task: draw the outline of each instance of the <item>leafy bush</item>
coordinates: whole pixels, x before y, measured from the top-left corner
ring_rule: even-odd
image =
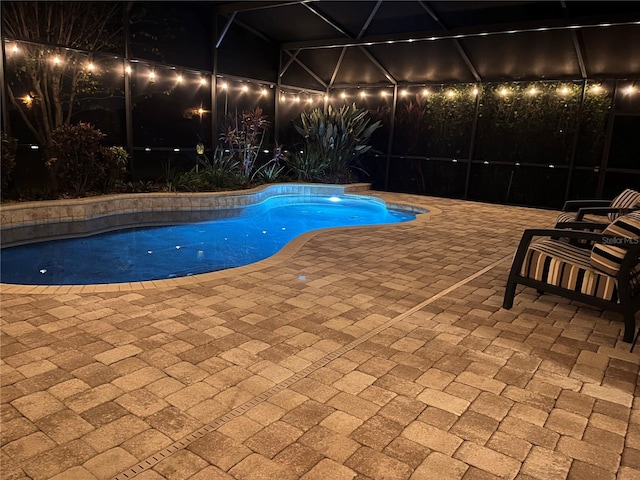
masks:
[[[294,152],[287,163],[294,176],[298,181],[317,182],[321,182],[325,181],[326,173],[329,167],[330,163],[329,159],[324,156],[319,150],[307,149],[307,150]]]
[[[3,195],[8,187],[12,172],[15,167],[15,154],[17,146],[17,139],[11,137],[4,132],[1,132],[1,141],[2,145],[1,150],[1,155],[2,155],[0,168],[1,180],[1,186]]]
[[[380,120],[370,124],[371,119],[367,109],[358,109],[355,104],[350,106],[344,105],[338,111],[329,106],[326,114],[318,108],[310,112],[301,112],[301,126],[296,125],[296,130],[304,137],[305,145],[303,150],[307,156],[304,162],[300,162],[297,166],[306,165],[317,167],[323,158],[328,162],[328,166],[323,173],[327,181],[336,183],[351,182],[353,175],[354,161],[360,156],[370,150],[369,140],[374,131],[381,126]],[[310,172],[303,175],[311,175]]]
[[[99,144],[104,135],[88,123],[80,123],[76,125],[63,125],[55,129],[51,134],[50,157],[46,164],[51,176],[51,187],[53,192],[81,196],[90,191],[106,192],[125,176],[128,155],[122,147],[105,147]]]
[[[198,156],[199,166],[199,171],[202,181],[202,187],[207,190],[212,190],[236,187],[240,184],[239,169],[239,162],[232,153],[225,152],[223,148],[217,147],[211,160],[204,154]]]

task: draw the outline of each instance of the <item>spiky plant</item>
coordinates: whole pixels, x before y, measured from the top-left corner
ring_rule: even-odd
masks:
[[[326,114],[318,108],[310,112],[301,112],[301,125],[296,125],[296,130],[304,137],[305,149],[308,155],[325,159],[328,165],[325,175],[328,181],[339,183],[352,180],[353,175],[354,161],[360,156],[370,150],[369,140],[374,131],[381,126],[380,120],[372,123],[367,110],[357,108],[354,102],[351,106],[345,105],[337,110],[329,105]]]

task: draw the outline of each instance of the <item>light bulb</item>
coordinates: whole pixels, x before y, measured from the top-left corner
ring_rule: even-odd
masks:
[[[203,108],[199,108],[197,111],[199,115],[203,115],[204,111],[204,109]]]
[[[178,83],[182,83],[183,81],[183,77],[182,75],[178,75],[177,79],[176,77],[176,82]]]
[[[130,74],[131,74],[132,69],[131,68],[130,66],[126,66],[125,69],[125,73]]]
[[[18,53],[19,50],[17,44],[14,44],[11,49],[12,53]]]
[[[499,90],[499,94],[504,97],[508,95],[509,94],[509,90],[506,88],[504,87]]]
[[[426,88],[422,90],[422,95],[424,96],[428,96],[430,93],[429,89],[426,89]]]
[[[567,95],[569,92],[569,91],[568,87],[565,86],[560,89],[560,93],[563,95]]]
[[[95,67],[95,65],[91,62],[90,61],[87,65],[87,69],[90,71],[94,71]]]
[[[455,96],[455,92],[452,90],[448,90],[447,93],[446,93],[449,98],[453,98]]]
[[[407,96],[408,92],[407,90],[402,90],[400,93],[401,96],[403,97]]]
[[[532,96],[537,94],[538,92],[538,90],[536,88],[532,86],[528,91],[527,93]]]
[[[248,91],[248,87],[247,85],[243,85],[241,89],[243,91],[241,92],[246,92]]]
[[[266,93],[268,93],[266,89],[263,88],[261,91],[261,95],[264,96],[268,94]]]
[[[340,96],[341,96],[341,98],[345,99],[347,96],[345,92],[342,92]]]
[[[631,94],[635,93],[635,89],[633,85],[629,85],[625,90],[625,93],[630,94]]]
[[[477,96],[479,92],[478,88],[477,87],[472,90],[472,94],[473,96]]]
[[[224,81],[221,85],[221,87],[223,90],[227,90],[228,88],[228,84],[225,82]]]
[[[53,62],[55,65],[59,65],[61,62],[61,60],[59,56],[55,56],[53,60]]]
[[[388,94],[389,93],[385,90],[382,90],[380,94],[381,94],[382,97],[386,97]]]
[[[361,91],[359,95],[360,95],[361,98],[365,98],[366,97],[366,93],[365,91]]]

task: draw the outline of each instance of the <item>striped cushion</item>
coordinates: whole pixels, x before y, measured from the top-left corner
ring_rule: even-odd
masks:
[[[575,221],[576,216],[578,212],[561,212],[558,216],[556,220],[556,225],[562,223],[571,222]]]
[[[580,249],[558,240],[542,240],[531,244],[528,249],[520,274],[523,276],[588,295],[611,301],[618,301],[616,278],[594,268],[589,261],[591,252],[587,249]]]
[[[613,208],[626,208],[624,209],[640,208],[640,192],[630,189],[626,189],[614,199],[613,199],[610,205]],[[619,217],[622,214],[616,213],[609,213],[608,215],[610,220],[612,221]]]
[[[632,212],[618,218],[608,225],[602,233],[606,235],[613,235],[630,239],[640,239],[640,211],[635,212]]]
[[[590,264],[597,269],[610,275],[617,276],[620,267],[629,246],[634,242],[640,241],[640,212],[632,212],[613,221],[602,233],[606,235],[614,235],[622,239],[618,242],[614,242],[607,244],[595,244],[592,249],[590,257]],[[631,273],[631,288],[632,292],[638,291],[640,279],[640,267],[636,266]]]
[[[590,257],[590,262],[592,266],[612,276],[617,276],[619,270],[622,262],[627,251],[627,249],[616,245],[600,244],[595,244],[592,249]]]
[[[576,221],[577,212],[561,212],[558,216],[556,220],[556,226],[559,226],[559,224],[568,222],[572,222]],[[584,215],[580,221],[587,221],[601,223],[606,221],[605,217],[601,216],[586,214],[588,215]]]

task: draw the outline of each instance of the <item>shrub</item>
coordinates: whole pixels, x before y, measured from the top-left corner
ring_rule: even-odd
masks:
[[[88,123],[80,123],[76,125],[64,125],[57,128],[52,132],[52,138],[50,148],[50,158],[46,163],[51,176],[51,185],[53,192],[70,194],[76,196],[81,196],[90,191],[106,192],[113,188],[116,183],[125,177],[128,154],[122,147],[105,147],[99,144],[104,135]]]
[[[11,174],[15,167],[15,154],[17,146],[17,140],[3,132],[1,134],[1,141],[2,145],[1,150],[1,163],[0,167],[1,181],[1,187],[3,195],[4,195],[8,187]]]
[[[317,108],[310,112],[301,112],[301,126],[296,125],[296,129],[304,138],[305,144],[304,151],[307,156],[303,163],[316,167],[323,159],[327,161],[328,165],[324,173],[326,181],[338,183],[349,182],[353,177],[354,161],[360,156],[370,150],[369,140],[374,131],[382,125],[379,121],[370,124],[371,118],[367,110],[363,109],[358,109],[355,104],[351,106],[342,106],[338,111],[329,106],[326,113]]]

